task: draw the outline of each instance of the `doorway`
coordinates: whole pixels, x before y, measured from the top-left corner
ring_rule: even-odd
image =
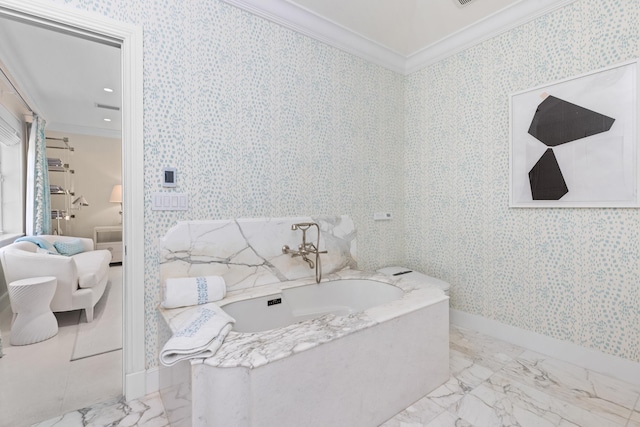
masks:
[[[0,15],[7,16],[57,31],[63,30],[84,37],[94,37],[119,43],[121,53],[122,99],[122,154],[123,214],[122,220],[123,256],[123,370],[122,380],[124,397],[128,400],[140,397],[146,393],[146,378],[144,352],[144,247],[143,182],[142,93],[142,34],[140,28],[79,11],[65,6],[59,6],[38,1],[24,2],[20,0],[0,0]],[[97,372],[86,381],[99,381],[101,373]],[[47,355],[39,355],[45,362]],[[0,364],[8,363],[2,358]]]

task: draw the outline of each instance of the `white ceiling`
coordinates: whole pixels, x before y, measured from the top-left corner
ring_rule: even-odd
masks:
[[[46,130],[121,138],[121,112],[107,109],[96,108],[97,103],[121,108],[120,59],[120,48],[57,31],[0,16],[0,59],[32,109],[47,121]],[[104,92],[105,87],[113,89],[111,93]],[[106,117],[110,122],[104,121]]]
[[[457,6],[458,0],[221,0],[227,3],[385,67],[403,74],[408,74],[552,10],[566,5],[576,0],[473,0],[465,6]],[[96,103],[121,107],[120,49],[114,46],[12,20],[0,13],[0,61],[15,80],[31,107],[45,118],[48,130],[113,137],[121,136],[121,112],[96,108]],[[104,86],[114,89],[113,93],[103,92]]]
[[[460,7],[459,0],[290,0],[285,0],[348,29],[364,37],[374,41],[404,56],[409,56],[438,41],[519,1],[520,0],[475,0]]]

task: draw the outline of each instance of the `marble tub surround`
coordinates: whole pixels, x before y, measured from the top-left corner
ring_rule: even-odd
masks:
[[[174,399],[188,382],[183,378],[173,378],[173,385],[160,385],[171,395],[166,398],[180,415],[178,421],[190,419],[196,425],[272,426],[327,425],[371,426],[380,424],[448,379],[448,298],[442,291],[399,276],[394,277],[348,269],[325,275],[319,285],[312,277],[229,292],[224,300],[217,302],[223,309],[226,304],[253,298],[280,294],[283,290],[298,286],[322,286],[326,282],[344,279],[368,279],[396,286],[404,291],[403,298],[345,316],[327,314],[280,328],[251,333],[230,332],[223,344],[215,355],[203,361],[191,361],[191,398]],[[180,328],[196,307],[169,310],[161,309],[163,318],[173,332]]]
[[[203,361],[206,365],[222,367],[241,367],[255,368],[287,357],[298,352],[306,350],[427,306],[436,302],[449,300],[441,290],[401,276],[393,277],[386,276],[379,273],[345,269],[323,277],[323,282],[345,279],[367,279],[394,285],[406,292],[402,299],[346,316],[325,315],[281,328],[255,333],[241,333],[230,331],[223,344],[214,356]],[[309,277],[303,279],[229,292],[223,301],[192,307],[185,307],[171,310],[161,308],[160,312],[173,333],[181,329],[198,308],[216,304],[224,310],[224,306],[234,302],[278,294],[284,289],[315,284],[315,278]]]
[[[356,240],[356,232],[354,222],[346,216],[333,216],[220,220],[212,221],[190,221],[180,222],[170,230],[160,242],[160,276],[162,284],[168,278],[177,277],[222,276],[229,291],[287,281],[313,276],[314,272],[303,260],[282,253],[282,245],[288,245],[295,249],[301,241],[301,232],[291,230],[291,224],[302,222],[315,222],[319,224],[321,233],[319,250],[326,250],[327,254],[321,254],[322,270],[324,275],[346,268],[355,268]]]

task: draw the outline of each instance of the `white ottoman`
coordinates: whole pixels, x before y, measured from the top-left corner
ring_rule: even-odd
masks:
[[[58,331],[57,321],[50,308],[50,304],[55,293],[58,280],[52,276],[45,276],[25,279],[11,282],[8,287],[9,295],[12,306],[15,311],[11,331],[10,344],[15,345],[26,345],[46,340],[56,335]]]

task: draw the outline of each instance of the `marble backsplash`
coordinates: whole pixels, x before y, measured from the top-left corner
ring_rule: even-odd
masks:
[[[224,278],[228,291],[253,287],[314,276],[316,271],[299,257],[294,258],[281,252],[284,244],[296,249],[302,240],[302,232],[290,230],[292,224],[302,222],[315,222],[319,224],[321,233],[319,250],[328,252],[320,255],[323,274],[328,274],[347,268],[356,268],[356,232],[354,222],[346,216],[332,216],[192,221],[178,222],[160,241],[160,273],[162,286],[167,278],[218,275]],[[317,233],[315,228],[307,232],[307,241],[316,243]]]

